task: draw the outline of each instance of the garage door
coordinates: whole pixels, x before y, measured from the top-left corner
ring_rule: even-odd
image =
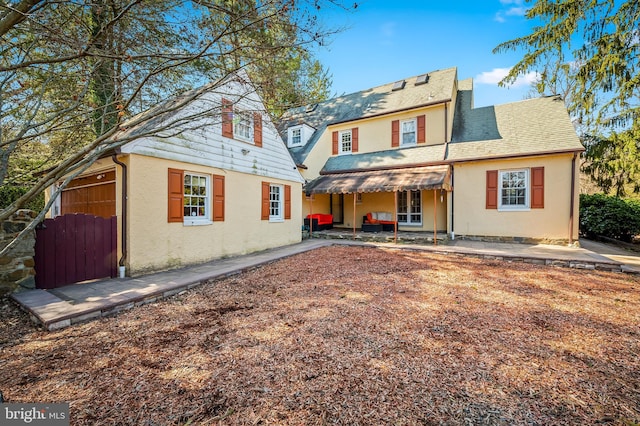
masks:
[[[61,195],[61,214],[80,213],[92,215],[107,218],[116,215],[116,199],[115,170],[111,170],[88,176],[75,179],[64,189]]]

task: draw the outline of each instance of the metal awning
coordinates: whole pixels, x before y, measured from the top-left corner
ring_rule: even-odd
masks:
[[[304,187],[306,194],[322,194],[386,192],[440,189],[451,190],[450,165],[431,166],[399,169],[393,169],[332,174],[322,175],[312,181],[308,182]]]

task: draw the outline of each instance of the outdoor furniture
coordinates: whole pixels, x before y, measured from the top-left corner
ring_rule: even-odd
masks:
[[[363,217],[363,224],[378,224],[382,225],[382,230],[387,231],[394,231],[396,223],[392,219],[392,213],[388,212],[371,212]]]
[[[375,233],[383,231],[383,225],[378,223],[372,224],[374,223],[363,223],[362,226],[361,231],[364,232],[373,232]]]
[[[333,228],[333,216],[330,214],[323,214],[315,213],[317,214],[308,215],[304,220],[304,225],[310,227],[311,231],[315,231]]]

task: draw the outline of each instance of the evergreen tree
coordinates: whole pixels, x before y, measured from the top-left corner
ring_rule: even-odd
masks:
[[[526,14],[527,18],[540,24],[533,27],[531,34],[500,44],[494,52],[524,49],[525,55],[510,71],[503,84],[512,83],[519,76],[535,70],[540,77],[535,89],[543,95],[561,89],[570,113],[587,149],[583,169],[603,191],[621,196],[640,191],[640,159],[638,153],[640,118],[640,4],[637,0],[528,0],[533,4]]]

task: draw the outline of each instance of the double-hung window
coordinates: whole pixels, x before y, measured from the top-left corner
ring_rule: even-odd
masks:
[[[302,130],[299,126],[298,128],[292,128],[290,131],[289,135],[290,137],[289,142],[289,146],[298,146],[302,144]]]
[[[347,130],[339,132],[339,153],[343,154],[352,153],[352,130]]]
[[[279,221],[283,220],[283,190],[282,185],[271,184],[269,190],[269,221]]]
[[[500,171],[499,178],[499,209],[508,210],[529,209],[529,169],[522,169],[516,170]]]
[[[210,181],[209,176],[184,172],[184,195],[183,199],[184,211],[184,218],[185,222],[205,221],[210,221]]]
[[[233,124],[234,122],[234,134],[238,139],[250,142],[254,141],[253,140],[253,116],[250,112],[236,110],[234,113]]]
[[[179,222],[185,225],[203,225],[218,221],[224,221],[225,203],[225,177],[221,175],[211,175],[200,173],[195,173],[179,169],[168,168],[168,222]]]
[[[410,120],[406,120],[401,122],[401,137],[402,145],[411,145],[416,144],[416,122],[415,118]]]

